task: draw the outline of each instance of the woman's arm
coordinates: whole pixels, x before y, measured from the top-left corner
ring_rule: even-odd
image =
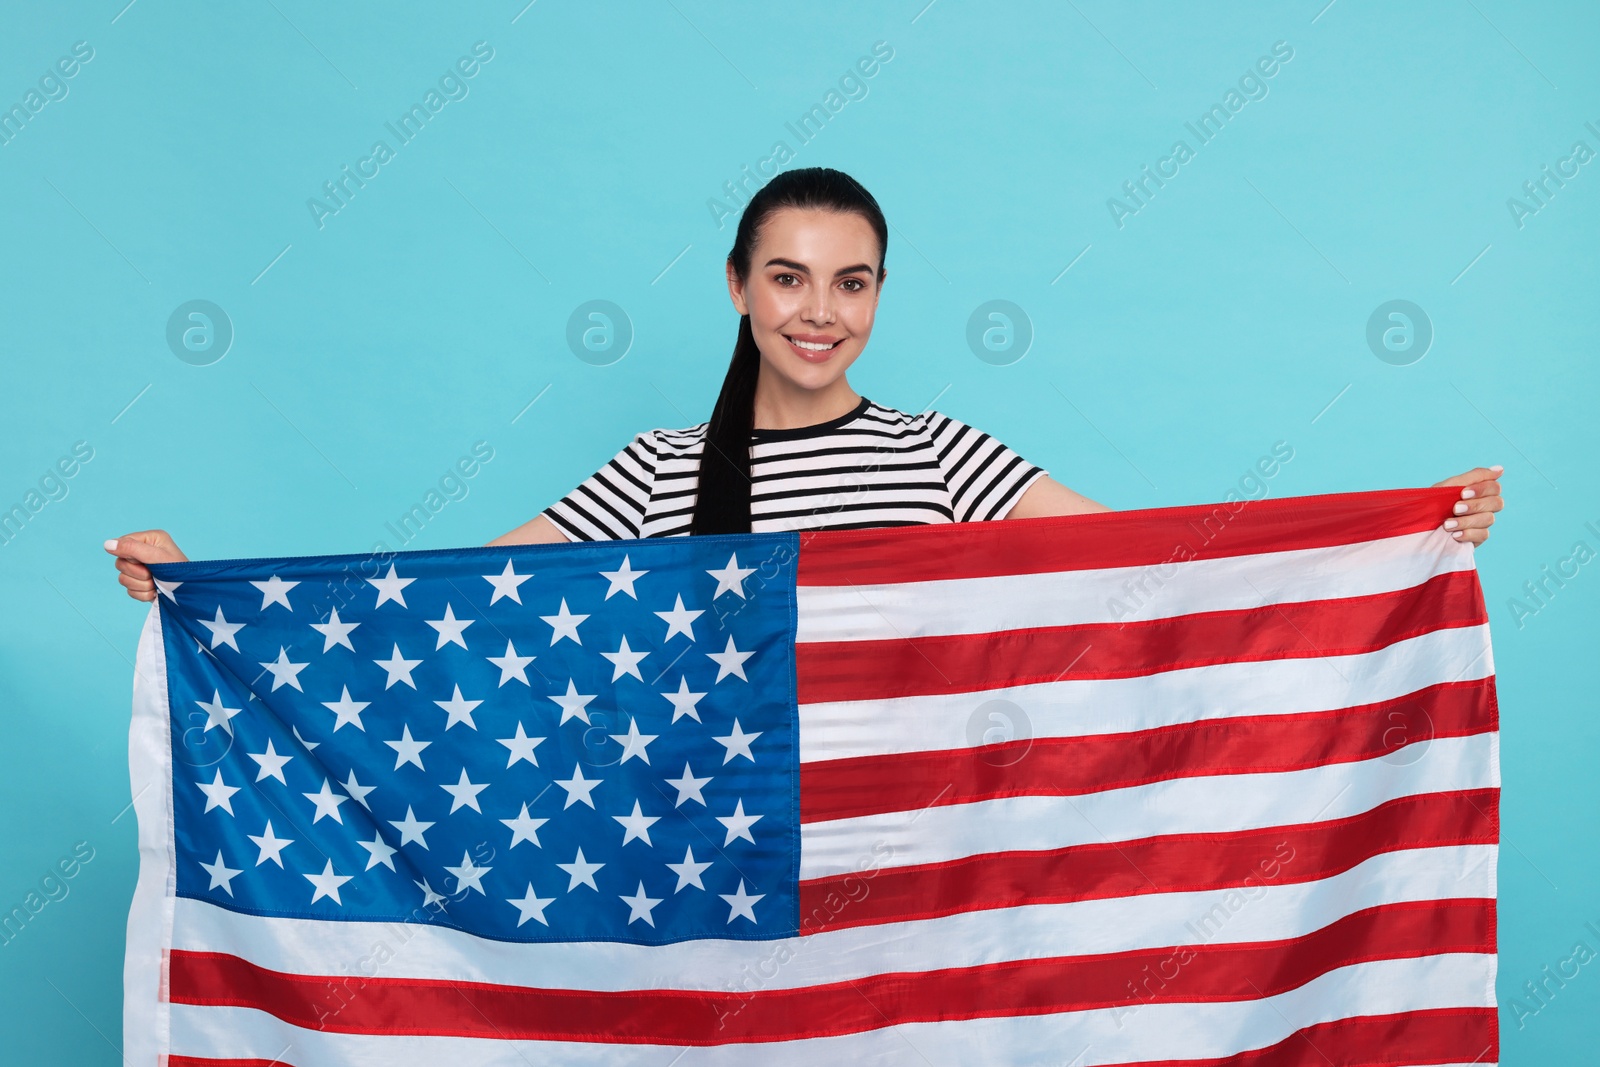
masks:
[[[1006,519],[1015,519],[1106,512],[1114,509],[1084,497],[1046,475],[1035,482],[1023,495],[1006,515]]]
[[[566,543],[569,539],[541,512],[529,521],[487,543],[490,547],[507,545],[553,543]]]
[[[1455,515],[1443,523],[1455,539],[1478,545],[1484,544],[1489,535],[1489,528],[1495,521],[1495,514],[1504,507],[1504,499],[1498,479],[1503,476],[1503,467],[1476,468],[1439,482],[1435,486],[1462,486],[1462,500],[1455,505]],[[1045,475],[1029,488],[1005,517],[1009,519],[1102,512],[1115,510],[1080,495]]]

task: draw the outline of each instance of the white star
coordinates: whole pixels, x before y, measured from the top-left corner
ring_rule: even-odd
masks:
[[[528,883],[526,894],[521,900],[508,898],[507,902],[518,908],[519,912],[518,927],[530,919],[537,921],[544,925],[549,926],[543,914],[545,908],[554,901],[554,898],[537,898],[531,883]]]
[[[518,575],[514,572],[512,560],[508,560],[503,572],[498,575],[483,575],[482,577],[493,586],[494,591],[490,601],[491,606],[503,597],[509,598],[521,605],[519,586],[531,578],[534,574]]]
[[[481,812],[476,795],[488,787],[488,783],[481,784],[474,784],[469,781],[466,769],[462,768],[458,783],[454,785],[441,785],[440,787],[453,796],[453,802],[450,811],[452,813],[464,806],[470,807],[476,811]]]
[[[320,791],[316,793],[302,793],[304,797],[314,803],[316,809],[313,820],[313,825],[325,816],[333,817],[334,821],[342,824],[342,817],[339,811],[339,806],[350,798],[337,795],[332,792],[329,781],[325,778]]]
[[[625,746],[619,761],[619,765],[627,762],[630,758],[637,757],[646,765],[650,763],[647,752],[647,745],[655,740],[660,735],[643,735],[638,731],[636,718],[630,719],[628,733],[624,735],[609,735],[612,739]]]
[[[427,879],[420,881],[413,880],[415,885],[424,892],[424,898],[423,907],[430,907],[436,904],[443,906],[447,898],[433,890]]]
[[[649,817],[642,814],[640,803],[636,798],[631,815],[624,816],[611,816],[625,828],[623,846],[635,839],[641,840],[648,846],[654,847],[649,835],[649,828],[655,821],[660,821],[659,817]]]
[[[405,819],[400,821],[389,820],[392,825],[401,832],[400,844],[416,843],[426,850],[428,846],[424,838],[425,832],[436,824],[432,822],[423,822],[416,819],[411,806],[408,805]]]
[[[732,591],[742,598],[746,596],[742,586],[743,579],[754,573],[754,568],[740,568],[738,564],[736,554],[730,556],[730,560],[725,568],[718,570],[709,569],[705,572],[717,579],[717,587],[712,596],[712,601],[725,592]]]
[[[375,664],[385,669],[387,676],[385,687],[386,690],[398,682],[402,682],[415,690],[416,686],[411,676],[413,669],[423,661],[419,660],[407,660],[402,657],[397,644],[394,644],[391,659],[387,661],[373,660]]]
[[[246,624],[238,623],[230,623],[225,619],[220,605],[216,611],[214,622],[203,619],[197,619],[198,623],[211,631],[211,639],[210,648],[215,649],[220,644],[226,644],[236,651],[240,651],[234,636],[238,631],[244,628]]]
[[[691,625],[695,619],[704,614],[704,610],[686,610],[680,593],[676,597],[674,608],[670,611],[653,612],[667,623],[669,628],[663,643],[671,640],[674,635],[682,633],[692,641],[696,639]]]
[[[680,679],[680,689],[675,693],[661,693],[673,704],[674,712],[671,722],[675,723],[680,718],[687,715],[697,721],[701,721],[697,709],[697,702],[707,694],[703,692],[691,692],[688,687],[686,676]]]
[[[500,657],[485,657],[501,669],[499,685],[503,686],[514,677],[525,685],[529,684],[525,671],[526,666],[534,661],[535,656],[519,656],[516,651],[512,642],[508,640],[505,655]]]
[[[456,877],[458,892],[463,892],[468,889],[476,890],[482,895],[486,895],[481,883],[481,878],[493,868],[476,866],[468,854],[464,850],[461,866],[450,866],[446,865],[444,869]]]
[[[311,628],[323,634],[325,641],[323,650],[324,654],[337,644],[354,651],[348,635],[362,623],[347,623],[340,620],[336,606],[331,611],[329,621],[322,623],[311,623]]]
[[[604,779],[585,779],[582,774],[581,764],[575,764],[574,776],[567,780],[554,780],[554,784],[562,787],[567,793],[567,798],[562,810],[579,802],[586,804],[593,810],[595,806],[590,793]]]
[[[219,807],[226,811],[231,817],[234,813],[231,806],[231,796],[240,791],[240,787],[232,787],[225,784],[222,778],[220,769],[217,769],[212,783],[195,782],[195,785],[206,795],[207,801],[203,812],[208,812]]]
[[[519,720],[516,727],[515,737],[495,739],[509,750],[507,768],[511,767],[520,760],[525,760],[534,766],[538,766],[534,750],[547,739],[542,737],[531,738],[526,735],[522,724]]]
[[[257,867],[270,860],[278,865],[281,870],[284,866],[281,857],[281,851],[295,839],[276,838],[270,819],[266,824],[262,836],[248,835],[250,840],[259,848]]]
[[[466,649],[463,632],[465,628],[473,624],[474,620],[459,620],[454,616],[452,605],[448,603],[443,618],[439,620],[424,620],[439,633],[435,650],[441,649],[449,642]]]
[[[248,757],[258,763],[259,771],[255,781],[259,782],[268,777],[274,777],[282,784],[288,785],[282,770],[285,764],[295,757],[277,754],[274,749],[272,741],[269,737],[264,754],[246,753]]]
[[[454,686],[452,699],[448,701],[435,701],[436,705],[447,712],[446,730],[458,723],[463,723],[476,730],[475,722],[472,717],[473,710],[481,704],[482,700],[464,700],[458,685]]]
[[[543,818],[533,818],[529,814],[527,805],[524,801],[516,818],[499,820],[513,831],[510,848],[523,841],[527,841],[538,847],[543,847],[537,837],[537,830],[550,820]]]
[[[565,695],[553,695],[548,698],[559,705],[562,709],[562,716],[558,725],[563,724],[571,718],[578,718],[588,724],[590,721],[585,705],[596,696],[577,694],[574,681],[569,678],[569,684]]]
[[[387,574],[383,579],[365,579],[378,590],[378,596],[374,608],[380,607],[387,601],[394,601],[404,608],[408,607],[403,596],[403,589],[416,580],[396,577],[395,565],[391,564]]]
[[[747,917],[753,924],[757,921],[752,908],[759,901],[764,898],[765,894],[757,894],[751,895],[746,893],[743,880],[741,877],[736,894],[717,894],[730,905],[730,915],[727,921],[730,925],[734,919],[741,916]]]
[[[648,925],[655,927],[651,913],[654,907],[661,903],[661,899],[650,898],[646,895],[641,880],[636,893],[632,898],[621,894],[620,899],[630,906],[629,924],[638,919],[643,919]]]
[[[702,890],[706,889],[700,876],[712,865],[712,861],[696,862],[691,847],[687,847],[683,863],[669,863],[665,865],[679,877],[674,893],[692,885]]]
[[[232,897],[231,880],[243,871],[228,868],[224,862],[220,849],[213,864],[202,863],[198,864],[211,876],[208,890],[214,890],[220,886]]]
[[[343,905],[339,895],[339,887],[351,880],[353,876],[340,876],[334,873],[331,860],[327,860],[322,874],[303,874],[316,888],[311,903],[325,897],[330,897],[336,904]]]
[[[371,808],[365,797],[377,787],[363,787],[356,778],[354,770],[352,769],[346,782],[341,784],[349,795],[370,812]]]
[[[352,724],[364,732],[364,725],[359,715],[371,702],[358,702],[351,699],[347,686],[341,688],[341,698],[334,702],[322,702],[323,706],[336,713],[336,721],[333,728],[334,733],[345,724]]]
[[[261,666],[274,675],[272,689],[274,693],[281,685],[288,684],[298,691],[304,692],[297,678],[298,673],[306,667],[308,663],[293,663],[287,658],[286,648],[280,646],[280,655],[275,662],[262,662]]]
[[[726,736],[717,736],[713,738],[726,748],[724,764],[728,763],[737,755],[741,755],[755,763],[750,747],[750,743],[761,735],[763,731],[748,733],[743,731],[737,718],[735,718],[731,734]]]
[[[609,580],[610,584],[604,599],[608,600],[614,594],[620,591],[637,600],[634,583],[640,577],[650,572],[646,570],[633,570],[630,565],[628,556],[625,555],[620,570],[608,572],[603,571],[598,573]]]
[[[625,674],[630,674],[642,682],[637,664],[650,653],[630,650],[625,634],[621,639],[620,649],[615,652],[600,652],[601,656],[612,662],[614,668],[611,681],[615,682]]]
[[[171,602],[176,603],[175,592],[184,582],[171,582],[158,579],[153,579],[154,583],[157,587],[160,594],[166,596]]]
[[[402,738],[395,740],[384,740],[384,744],[394,749],[396,753],[396,762],[393,769],[398,770],[402,765],[410,763],[425,771],[421,758],[421,751],[432,744],[430,741],[415,741],[409,733],[409,724],[404,724]]]
[[[561,599],[558,614],[539,617],[553,627],[550,645],[554,646],[561,638],[569,638],[575,643],[581,645],[581,640],[577,631],[578,625],[591,616],[570,613],[564,598]]]
[[[215,689],[212,702],[196,701],[197,705],[208,713],[208,719],[203,731],[207,732],[215,726],[222,726],[227,734],[231,734],[230,719],[240,713],[241,709],[234,709],[225,707],[220,699],[220,691]]]
[[[703,787],[712,780],[711,775],[700,779],[693,776],[690,766],[686,761],[682,778],[676,779],[666,779],[667,784],[674,786],[679,794],[675,806],[679,806],[687,800],[693,799],[704,806],[705,802],[702,792]]]
[[[724,652],[705,654],[720,666],[715,682],[719,682],[725,677],[733,673],[743,680],[748,681],[743,668],[743,663],[755,654],[754,650],[741,652],[735,648],[734,641],[730,635]]]
[[[375,832],[374,837],[371,841],[363,841],[358,838],[356,843],[369,851],[369,859],[365,869],[369,870],[381,863],[392,871],[396,869],[391,857],[398,851],[385,842],[379,833]]]
[[[287,593],[300,583],[296,581],[292,582],[286,582],[274,574],[268,581],[250,581],[250,584],[263,594],[263,599],[260,610],[265,611],[272,603],[278,603],[292,612],[293,608],[288,599]]]
[[[580,846],[574,861],[569,864],[555,864],[559,868],[569,874],[569,879],[568,893],[581,884],[586,884],[598,892],[598,887],[593,877],[595,872],[604,867],[604,863],[587,863]]]
[[[716,817],[718,822],[722,823],[727,830],[724,847],[731,845],[735,839],[742,838],[754,844],[754,840],[749,831],[750,827],[763,816],[759,815],[746,815],[743,808],[741,798],[737,803],[735,812],[730,817]]]
[[[302,737],[299,732],[297,726],[292,725],[291,728],[292,733],[298,743],[299,743],[309,752],[313,751],[320,746],[320,742],[311,742]]]

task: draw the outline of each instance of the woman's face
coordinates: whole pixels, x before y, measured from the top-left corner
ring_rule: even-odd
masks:
[[[741,284],[731,265],[727,268],[730,294],[739,313],[749,315],[752,331],[766,369],[800,388],[819,391],[838,381],[864,348],[871,331],[881,287],[877,275],[880,254],[876,232],[861,215],[817,209],[784,208],[769,215],[752,253],[749,279]]]

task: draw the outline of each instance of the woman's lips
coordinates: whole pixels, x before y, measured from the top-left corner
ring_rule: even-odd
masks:
[[[784,335],[784,339],[794,354],[807,362],[818,363],[826,362],[837,350],[843,339],[839,339],[833,342],[831,347],[821,351],[799,346],[790,336]]]

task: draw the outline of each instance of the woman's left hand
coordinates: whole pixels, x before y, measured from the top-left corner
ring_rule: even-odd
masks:
[[[1498,465],[1488,468],[1477,468],[1456,476],[1434,483],[1435,487],[1462,486],[1461,498],[1454,506],[1454,515],[1442,524],[1458,540],[1478,545],[1486,541],[1489,535],[1489,528],[1495,521],[1494,513],[1499,511],[1505,506],[1499,482],[1504,467]]]

